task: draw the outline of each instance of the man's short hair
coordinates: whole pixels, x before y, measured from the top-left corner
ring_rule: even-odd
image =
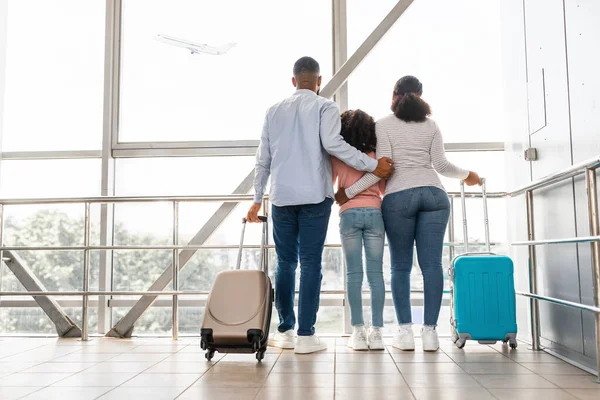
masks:
[[[297,76],[303,73],[313,73],[319,75],[320,73],[320,68],[319,64],[316,60],[311,57],[306,56],[297,60],[294,65],[293,72],[294,76]]]

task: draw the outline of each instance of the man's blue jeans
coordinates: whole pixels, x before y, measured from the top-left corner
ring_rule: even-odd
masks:
[[[418,262],[422,272],[424,283],[424,326],[436,326],[440,310],[444,284],[443,280],[442,261],[443,242],[450,213],[450,204],[446,192],[436,187],[427,186],[409,189],[394,193],[385,196],[382,205],[382,209],[389,246],[391,259],[391,283],[393,299],[399,324],[408,324],[412,322],[410,295],[410,276],[413,263],[413,248],[416,244]]]
[[[296,269],[300,260],[300,289],[298,309],[298,336],[309,336],[315,333],[314,327],[319,306],[322,275],[322,257],[333,200],[328,198],[318,204],[278,207],[273,205],[272,209],[273,229],[273,234],[278,261],[275,277],[276,308],[279,314],[278,332],[283,332],[295,328],[296,320],[294,308]]]

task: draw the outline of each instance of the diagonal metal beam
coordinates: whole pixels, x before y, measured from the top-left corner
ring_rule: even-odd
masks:
[[[124,317],[108,332],[106,336],[113,337],[127,338],[131,337],[135,323],[143,314],[156,300],[158,296],[145,296],[140,299]],[[205,243],[215,231],[237,206],[240,203],[232,202],[228,202],[222,204],[218,209],[191,240],[188,244],[193,245],[201,245]],[[172,263],[152,285],[148,290],[151,291],[162,291],[169,285],[172,280]],[[233,192],[233,194],[247,194],[253,186],[254,171],[252,171],[247,176]],[[192,250],[184,250],[179,253],[179,270],[183,269],[187,263],[197,251],[197,249]]]
[[[321,91],[322,97],[330,98],[342,87],[349,77],[389,30],[406,10],[413,2],[413,0],[400,0],[373,31],[349,59],[345,62]]]
[[[350,75],[411,4],[414,0],[400,0],[357,50],[341,67],[321,92],[322,97],[331,98],[347,80]],[[132,308],[105,336],[126,338],[131,337],[135,323],[152,304],[156,301],[157,297],[153,296],[143,296]],[[189,244],[203,244],[229,215],[239,203],[224,203],[215,213],[190,242]],[[148,290],[153,291],[160,291],[167,287],[172,280],[172,263]],[[254,168],[236,189],[233,194],[247,194],[252,187],[254,175]],[[179,265],[181,270],[197,250],[185,250],[180,253]]]
[[[37,296],[33,298],[55,325],[56,331],[60,337],[81,337],[81,330],[67,315],[56,301],[48,297],[39,297]],[[4,256],[8,258],[5,262],[7,266],[24,287],[28,291],[47,291],[43,284],[34,274],[23,259],[15,251],[4,251]],[[22,294],[26,295],[27,291]]]

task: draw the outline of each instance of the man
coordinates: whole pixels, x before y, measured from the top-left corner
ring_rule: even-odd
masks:
[[[393,162],[388,158],[376,160],[360,152],[345,142],[340,134],[340,112],[336,103],[317,95],[320,89],[321,81],[319,64],[311,57],[303,57],[294,64],[292,83],[296,88],[296,93],[267,110],[260,143],[256,158],[254,203],[246,215],[249,222],[259,222],[258,215],[269,176],[271,180],[270,198],[272,205],[273,233],[278,261],[275,278],[276,307],[279,314],[278,332],[269,340],[269,345],[287,349],[295,349],[295,353],[310,353],[326,349],[326,344],[315,335],[314,326],[318,309],[321,283],[321,259],[334,195],[332,181],[330,154],[358,170],[374,172],[377,176],[388,177],[393,171]],[[294,311],[295,275],[299,259],[301,269],[298,311],[298,339],[293,339],[296,320]]]

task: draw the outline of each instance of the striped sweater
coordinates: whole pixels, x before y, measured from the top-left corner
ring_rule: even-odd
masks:
[[[443,140],[439,129],[434,120],[430,119],[420,123],[410,122],[404,122],[392,114],[379,120],[376,125],[377,145],[376,152],[377,158],[388,157],[394,160],[395,171],[391,178],[387,181],[385,195],[417,187],[432,186],[445,190],[437,173],[447,177],[461,179],[466,179],[470,171],[459,168],[446,159]],[[378,182],[381,179],[372,173],[368,173],[346,190],[346,194],[350,199]]]

